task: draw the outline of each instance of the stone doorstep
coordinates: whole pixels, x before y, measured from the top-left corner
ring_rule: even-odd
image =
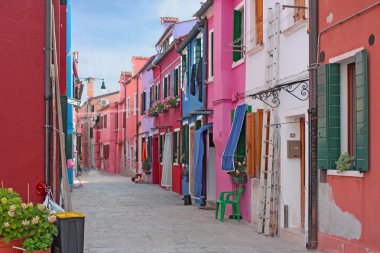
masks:
[[[280,237],[290,242],[299,244],[300,245],[305,245],[305,233],[302,232],[301,228],[281,228],[280,231]]]

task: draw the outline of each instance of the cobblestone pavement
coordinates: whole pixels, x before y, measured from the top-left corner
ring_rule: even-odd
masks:
[[[174,193],[163,189],[156,185],[146,184],[133,184],[129,178],[118,176],[101,175],[93,171],[80,177],[84,187],[74,189],[72,196],[74,210],[86,214],[85,229],[85,252],[91,253],[95,252],[100,253],[181,253],[185,252],[192,253],[272,253],[276,252],[291,253],[307,252],[303,246],[290,243],[279,238],[272,238],[257,234],[255,227],[247,223],[227,220],[222,223],[214,219],[214,210],[201,210],[194,206],[184,206],[180,196]]]

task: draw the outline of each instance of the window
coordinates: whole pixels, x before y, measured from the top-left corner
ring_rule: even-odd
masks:
[[[103,128],[106,129],[107,127],[107,115],[104,115],[103,118],[104,123],[103,124]]]
[[[165,99],[170,96],[170,74],[169,74],[165,76],[164,79],[163,97]]]
[[[151,85],[150,88],[149,98],[150,98],[149,104],[149,108],[151,108],[153,103],[155,99],[154,98],[154,85]]]
[[[101,129],[103,129],[104,125],[104,123],[103,116],[100,116],[99,119],[99,124],[98,128]]]
[[[303,8],[294,8],[294,14],[293,19],[294,17],[294,23],[301,20],[305,19],[305,9]],[[305,7],[305,0],[294,0],[294,6]]]
[[[251,0],[251,13],[253,13],[253,15],[251,15],[251,19],[252,31],[251,41],[253,45],[261,45],[263,42],[263,0]]]
[[[180,77],[179,74],[180,73],[179,66],[178,67],[172,70],[172,85],[173,89],[172,94],[173,97],[179,97],[178,93],[179,91],[179,81]]]
[[[209,72],[209,77],[213,77],[214,75],[214,31],[210,31],[209,40]]]
[[[133,115],[137,115],[138,107],[138,100],[137,93],[134,93],[134,110]]]
[[[122,127],[125,128],[126,126],[126,111],[123,111],[122,118],[123,116],[123,122]]]
[[[369,152],[368,139],[368,83],[367,50],[358,51],[352,59],[336,63],[318,66],[318,154],[318,169],[336,169],[335,162],[343,152],[348,152],[352,157],[354,154],[353,170],[364,171],[368,171],[368,156]]]
[[[91,112],[94,112],[94,105],[91,105]]]
[[[103,158],[105,159],[109,159],[109,144],[105,144],[107,145],[103,145]]]
[[[130,99],[128,96],[127,101],[127,109],[126,107],[127,111],[127,118],[131,117],[130,116]]]
[[[194,63],[197,64],[199,63],[202,56],[202,40],[201,38],[197,38],[194,45],[194,51],[195,59]]]
[[[181,63],[182,69],[182,76],[181,80],[182,86],[185,86],[188,81],[188,70],[187,66],[188,68],[187,59],[188,55],[187,53],[183,53],[181,59],[182,57],[182,65]]]
[[[175,131],[173,137],[173,163],[178,164],[179,164],[180,160],[180,134],[179,130],[177,131]]]
[[[244,37],[243,32],[244,34],[244,8],[242,7],[243,8],[236,10],[235,8],[234,13],[233,34],[233,60],[234,62],[238,61],[243,58],[243,53]]]
[[[146,108],[146,91],[143,91],[141,94],[141,115],[144,115]]]
[[[157,83],[156,86],[155,97],[155,101],[158,101],[159,99],[160,85],[160,83]]]
[[[115,125],[114,129],[117,130],[118,128],[118,113],[116,113],[115,116]]]
[[[93,138],[93,128],[90,128],[90,138]]]
[[[161,134],[159,138],[159,161],[162,162],[163,162],[163,153],[164,145],[165,135],[163,134]]]

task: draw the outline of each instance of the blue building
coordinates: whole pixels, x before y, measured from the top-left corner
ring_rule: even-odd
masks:
[[[195,199],[195,203],[204,207],[207,193],[206,186],[207,165],[206,161],[207,147],[209,143],[207,136],[208,129],[212,128],[212,125],[206,124],[207,120],[207,115],[212,112],[206,110],[206,101],[207,97],[205,85],[206,76],[207,40],[207,29],[205,29],[205,21],[199,20],[184,40],[180,44],[176,51],[181,54],[182,62],[182,123],[182,176],[182,191],[183,195],[190,195]]]

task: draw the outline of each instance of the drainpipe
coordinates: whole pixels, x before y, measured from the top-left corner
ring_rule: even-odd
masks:
[[[137,166],[139,166],[139,162],[138,164],[139,158],[139,151],[138,146],[139,148],[138,142],[139,144],[138,135],[138,116],[139,116],[138,112],[139,91],[138,87],[139,84],[140,72],[138,72],[136,77],[137,81],[136,82],[136,104],[135,106],[137,111],[134,113],[136,113],[136,150],[135,148],[136,155],[136,160]],[[136,171],[140,170],[139,169],[139,167],[137,167]]]
[[[127,134],[126,129],[127,124],[126,123],[126,116],[127,118],[126,111],[126,100],[127,102],[126,93],[126,82],[123,82],[124,88],[124,111],[122,119],[123,119],[122,125],[123,125],[125,121],[124,130],[124,151],[125,167],[127,163],[126,159],[127,149],[126,151],[127,147],[127,143],[126,134]],[[125,114],[125,119],[124,117]]]
[[[51,70],[52,38],[52,19],[51,17],[52,13],[51,8],[52,10],[52,4],[51,0],[45,0],[45,10],[46,14],[45,19],[45,97],[44,95],[45,103],[45,162],[45,182],[49,187],[50,183],[50,140],[51,138],[50,133],[50,129],[51,125],[50,120],[51,84],[51,78],[50,74]]]
[[[317,70],[316,68],[317,58],[318,22],[318,10],[319,0],[309,0],[310,16],[309,52],[309,65],[314,67],[309,67],[310,92],[309,107],[308,114],[309,112],[309,146],[310,144],[309,153],[309,166],[308,203],[308,235],[306,248],[310,249],[316,249],[318,244],[318,203],[318,180],[317,157],[317,134],[318,130],[317,113]]]

